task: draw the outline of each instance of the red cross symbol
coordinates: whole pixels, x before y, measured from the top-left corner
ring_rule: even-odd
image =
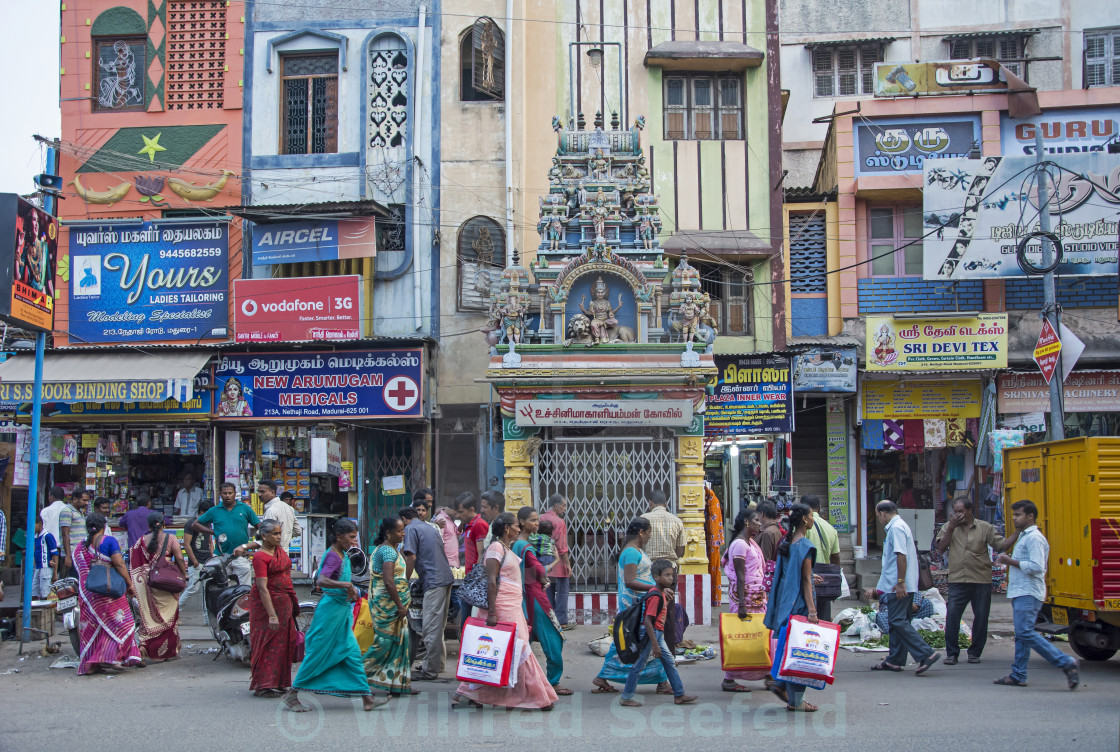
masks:
[[[391,379],[385,386],[383,392],[386,405],[392,410],[399,412],[405,412],[411,409],[419,399],[419,390],[416,383],[410,378],[405,376],[398,376]]]

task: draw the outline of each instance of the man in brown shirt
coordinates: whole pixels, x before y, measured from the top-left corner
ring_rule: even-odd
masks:
[[[960,623],[965,607],[971,604],[973,613],[972,640],[968,652],[968,663],[978,663],[986,642],[992,583],[992,561],[989,546],[999,553],[1014,545],[1018,533],[1007,539],[998,535],[991,523],[973,518],[973,503],[969,497],[963,495],[954,498],[950,519],[940,532],[936,544],[939,552],[943,554],[948,550],[948,596],[945,633],[946,654],[945,665],[955,665],[958,661],[960,649],[958,643]]]
[[[778,548],[784,535],[778,523],[779,513],[773,502],[763,501],[757,505],[757,510],[761,518],[761,529],[754,539],[761,549],[766,561],[773,562],[777,559]]]

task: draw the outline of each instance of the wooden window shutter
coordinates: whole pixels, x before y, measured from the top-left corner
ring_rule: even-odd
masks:
[[[472,82],[475,90],[488,95],[495,99],[504,99],[504,33],[491,18],[481,17],[475,23],[471,32],[472,64]]]

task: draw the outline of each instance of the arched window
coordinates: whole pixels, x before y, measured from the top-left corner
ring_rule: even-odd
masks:
[[[94,111],[144,110],[150,100],[147,84],[148,41],[145,21],[137,12],[124,7],[115,7],[102,12],[92,24],[91,30],[94,58],[93,70],[97,84],[97,92],[94,98]]]
[[[500,278],[503,266],[505,243],[504,233],[498,222],[486,217],[476,216],[464,223],[459,230],[457,255],[458,261],[458,310],[488,310],[491,284]]]
[[[504,57],[505,45],[503,32],[491,18],[481,17],[470,28],[463,32],[460,43],[460,101],[502,101],[504,97]]]
[[[374,39],[370,45],[369,78],[369,121],[368,125],[369,143],[370,148],[404,147],[407,133],[409,63],[404,39],[392,34],[384,34]]]

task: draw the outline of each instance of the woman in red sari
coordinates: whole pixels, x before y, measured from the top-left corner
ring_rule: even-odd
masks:
[[[79,630],[80,649],[78,675],[100,672],[110,674],[120,673],[121,667],[144,666],[136,638],[136,627],[126,595],[115,597],[98,594],[88,589],[87,582],[91,568],[99,561],[115,569],[123,578],[127,585],[127,595],[135,597],[135,590],[123,561],[119,544],[114,537],[105,535],[106,521],[105,516],[95,513],[86,518],[87,538],[74,550],[74,565],[78,572],[80,601]]]
[[[163,533],[164,517],[162,513],[154,512],[148,516],[149,533],[138,539],[131,549],[129,559],[132,579],[136,590],[140,616],[138,627],[139,644],[143,655],[150,663],[178,658],[180,642],[177,626],[179,617],[178,593],[174,593],[149,586],[148,580],[152,565],[162,558],[172,561],[186,579],[186,565],[176,536]]]
[[[298,602],[291,579],[291,561],[281,546],[282,527],[277,520],[264,519],[258,530],[262,545],[253,555],[254,585],[250,594],[250,634],[252,643],[250,688],[257,697],[278,698],[286,695],[292,684],[292,665],[296,660],[297,630],[295,619],[298,611]]]

